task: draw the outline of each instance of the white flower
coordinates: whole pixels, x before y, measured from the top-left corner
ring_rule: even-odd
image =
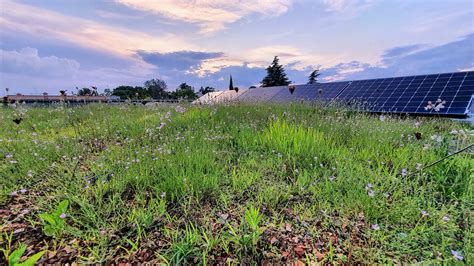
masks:
[[[377,224],[372,224],[371,226],[372,230],[375,230],[376,231],[380,229],[379,225]]]
[[[375,191],[373,190],[369,190],[368,193],[369,198],[370,197],[374,197],[375,195]]]
[[[426,217],[430,215],[426,210],[422,210],[421,213],[422,217]]]
[[[384,119],[386,119],[384,115],[381,115],[379,118],[381,122],[382,120],[382,122],[386,120]]]
[[[442,217],[442,220],[446,222],[448,222],[450,220],[449,216],[446,215]]]

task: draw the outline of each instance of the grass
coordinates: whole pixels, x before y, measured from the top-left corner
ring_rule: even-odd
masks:
[[[96,263],[147,262],[171,264],[310,263],[330,264],[351,263],[423,263],[429,264],[462,262],[452,254],[461,254],[465,263],[473,263],[473,154],[468,152],[453,156],[427,169],[423,167],[473,142],[473,126],[445,119],[370,115],[328,107],[299,105],[247,105],[204,107],[188,106],[184,108],[160,107],[91,105],[79,107],[68,107],[0,109],[0,185],[1,247],[6,255],[24,244],[28,247],[24,258],[42,251],[47,251],[39,263]],[[52,217],[50,225],[39,217]],[[18,126],[12,119],[24,118]],[[66,218],[55,217],[62,211]]]

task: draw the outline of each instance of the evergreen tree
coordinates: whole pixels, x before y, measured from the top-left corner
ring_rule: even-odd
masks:
[[[319,75],[320,77],[319,69],[314,69],[316,70],[312,71],[310,75],[308,80],[308,84],[313,84],[317,83],[317,79]]]
[[[269,67],[266,68],[267,74],[267,75],[262,81],[262,87],[283,86],[289,85],[291,83],[288,79],[288,78],[282,65],[279,64],[279,61],[278,56],[275,56],[272,63]]]
[[[233,83],[232,74],[230,77],[229,90],[234,90]]]

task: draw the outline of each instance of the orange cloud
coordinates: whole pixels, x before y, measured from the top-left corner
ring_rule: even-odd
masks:
[[[158,1],[136,0],[115,0],[116,2],[127,6],[136,9],[161,15],[171,19],[198,24],[201,28],[201,33],[206,33],[215,32],[224,29],[226,24],[235,22],[244,17],[253,13],[257,13],[270,16],[277,16],[287,12],[292,3],[292,0],[242,0],[238,1],[218,0],[201,0],[197,1],[181,0],[162,0]]]

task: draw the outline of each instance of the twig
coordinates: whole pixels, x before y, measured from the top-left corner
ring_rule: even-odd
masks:
[[[410,175],[411,176],[415,175],[423,171],[428,168],[433,166],[448,158],[463,152],[473,147],[474,147],[474,144],[471,144],[466,147],[453,153],[449,154],[446,156],[430,164],[415,172]]]

